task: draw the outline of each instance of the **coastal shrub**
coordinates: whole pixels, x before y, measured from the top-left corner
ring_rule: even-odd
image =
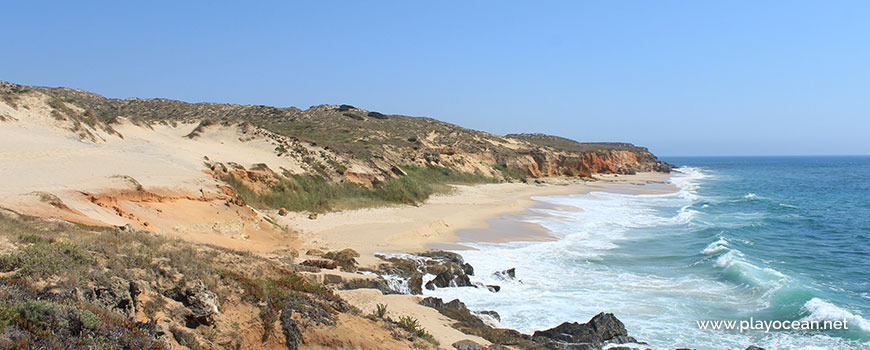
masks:
[[[39,242],[23,248],[14,253],[0,257],[0,269],[7,271],[17,270],[16,274],[20,277],[29,276],[40,277],[51,276],[63,269],[68,269],[87,264],[93,263],[93,258],[81,249],[78,245],[67,242]]]
[[[351,109],[355,109],[355,107],[351,105],[343,104],[338,107],[338,111],[343,112],[347,111]]]
[[[223,181],[230,185],[245,202],[254,207],[264,209],[274,209],[283,208],[293,211],[305,211],[320,212],[337,209],[348,209],[396,204],[414,204],[424,201],[432,194],[449,192],[452,184],[475,184],[496,182],[496,179],[477,174],[460,172],[440,167],[427,167],[407,166],[403,168],[407,175],[375,184],[370,188],[348,182],[332,182],[320,176],[298,175],[287,174],[278,177],[278,182],[266,191],[258,190],[250,187],[231,173],[223,177]]]
[[[502,173],[502,175],[504,178],[509,180],[514,179],[518,180],[524,177],[519,171],[513,169],[509,169],[506,165],[499,164],[495,164],[492,168]]]
[[[18,313],[16,309],[11,307],[5,302],[0,302],[0,333],[2,333],[4,329],[18,317]]]
[[[41,328],[66,328],[68,325],[68,321],[63,314],[63,307],[53,302],[45,300],[28,300],[18,306],[17,310],[21,318]]]
[[[384,120],[388,119],[389,118],[385,115],[381,113],[372,111],[373,112],[368,112],[367,116],[372,118]]]
[[[94,330],[100,327],[101,323],[99,317],[89,310],[85,310],[81,312],[79,317],[83,327],[89,329]]]
[[[360,121],[364,120],[365,119],[361,116],[354,113],[343,113],[343,115],[352,119]]]

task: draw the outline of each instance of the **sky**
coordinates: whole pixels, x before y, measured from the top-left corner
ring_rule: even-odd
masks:
[[[583,141],[624,141],[647,147],[661,156],[870,154],[870,1],[437,1],[325,1],[169,2],[25,1],[5,2],[0,17],[0,79],[20,84],[79,88],[111,97],[169,98],[187,101],[306,107],[322,104],[347,104],[384,113],[429,117],[496,134],[540,131]]]

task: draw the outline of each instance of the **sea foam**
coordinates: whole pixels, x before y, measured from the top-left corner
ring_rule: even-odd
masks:
[[[855,326],[866,332],[870,332],[870,321],[847,310],[841,308],[827,301],[817,298],[813,298],[804,304],[803,309],[810,314],[801,320],[814,321],[847,321],[847,326]]]

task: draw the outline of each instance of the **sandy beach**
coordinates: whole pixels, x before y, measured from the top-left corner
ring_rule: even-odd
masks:
[[[599,175],[592,181],[564,180],[541,184],[507,183],[466,186],[455,186],[453,193],[434,196],[419,206],[398,206],[336,212],[321,214],[314,221],[303,213],[297,213],[281,218],[279,222],[299,232],[302,245],[300,252],[303,256],[308,249],[330,250],[350,248],[360,252],[360,266],[371,266],[381,262],[374,254],[392,252],[417,252],[432,248],[456,248],[456,243],[463,241],[496,241],[541,240],[549,239],[545,230],[533,224],[505,225],[497,223],[499,230],[487,230],[494,221],[505,215],[521,214],[538,202],[532,198],[538,196],[577,195],[594,191],[610,191],[641,194],[674,192],[677,188],[668,183],[669,174],[658,173],[640,173],[635,175]]]

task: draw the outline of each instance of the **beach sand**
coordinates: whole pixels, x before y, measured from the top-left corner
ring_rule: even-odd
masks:
[[[300,212],[278,219],[300,233],[302,259],[319,258],[304,254],[309,248],[324,251],[350,248],[360,252],[359,262],[363,266],[374,266],[381,262],[375,253],[417,252],[433,249],[457,250],[468,249],[462,242],[495,242],[555,240],[542,226],[520,221],[530,208],[554,208],[552,204],[536,201],[532,197],[563,195],[580,195],[593,191],[604,191],[639,194],[660,194],[676,192],[677,188],[668,182],[670,174],[654,173],[643,173],[635,175],[603,175],[592,181],[555,179],[556,184],[538,184],[506,183],[456,187],[453,193],[434,196],[419,206],[399,206],[356,210],[321,214],[313,221]],[[468,339],[485,346],[490,343],[480,337],[464,334],[451,326],[454,322],[433,309],[419,304],[421,296],[386,294],[374,289],[337,290],[338,295],[367,314],[374,312],[378,304],[387,305],[387,316],[396,319],[402,316],[413,316],[445,349],[458,340]],[[316,276],[337,273],[325,271],[313,274],[316,281],[327,276]],[[345,280],[355,279],[354,274],[342,273],[341,278]],[[371,277],[367,275],[355,275],[361,278]],[[578,208],[559,208],[573,210]]]
[[[434,196],[419,206],[398,206],[345,211],[322,214],[313,220],[303,213],[297,213],[281,218],[279,222],[299,232],[302,245],[300,252],[304,257],[307,249],[332,250],[350,248],[360,252],[359,262],[363,266],[372,266],[380,263],[375,253],[418,252],[433,248],[444,249],[462,249],[456,243],[465,241],[478,242],[482,241],[493,242],[540,240],[552,239],[542,227],[529,223],[517,223],[509,215],[522,215],[529,208],[539,203],[532,197],[562,195],[577,195],[595,191],[610,191],[641,194],[676,192],[676,187],[668,183],[669,175],[660,173],[640,173],[636,175],[600,175],[596,181],[556,180],[549,184],[504,183],[469,186],[455,186],[453,193]]]

